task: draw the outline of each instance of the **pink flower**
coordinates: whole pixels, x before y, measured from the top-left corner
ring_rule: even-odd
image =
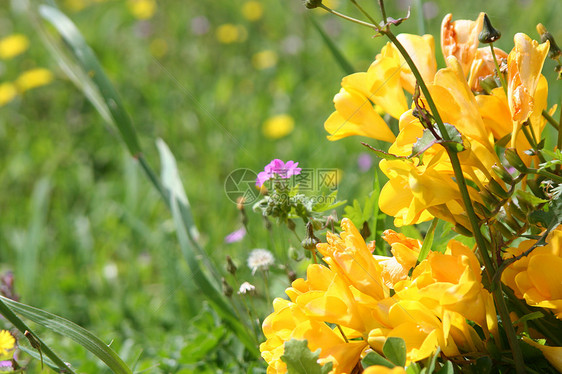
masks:
[[[224,239],[225,243],[232,243],[241,241],[245,236],[246,234],[246,229],[243,227],[227,235]]]
[[[287,179],[294,175],[299,175],[302,169],[298,167],[298,163],[291,160],[286,163],[279,159],[273,159],[269,164],[265,166],[264,171],[260,172],[257,177],[256,184],[259,188],[268,180],[272,178],[277,177],[283,179]]]

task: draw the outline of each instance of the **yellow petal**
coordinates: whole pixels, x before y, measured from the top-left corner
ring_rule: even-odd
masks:
[[[518,33],[514,37],[515,46],[508,56],[508,80],[507,84],[509,105],[514,123],[512,135],[512,147],[515,147],[517,136],[522,124],[530,117],[534,107],[534,98],[543,65],[547,54],[549,50],[549,41],[540,44],[522,33]]]
[[[472,64],[476,56],[479,43],[478,36],[482,29],[484,13],[480,13],[476,21],[466,20],[462,20],[452,21],[452,14],[449,14],[444,17],[441,27],[441,46],[443,54],[446,60],[450,56],[455,56],[461,64],[464,75],[467,76],[470,70]]]
[[[376,112],[367,98],[355,90],[342,88],[334,98],[336,110],[325,122],[325,129],[330,133],[329,140],[336,140],[353,135],[359,135],[390,142],[394,141],[395,136],[381,117]]]

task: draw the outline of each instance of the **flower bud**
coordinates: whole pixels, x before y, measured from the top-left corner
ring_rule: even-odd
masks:
[[[495,179],[491,179],[487,187],[493,194],[501,198],[501,199],[505,199],[509,198],[509,196],[508,192],[504,190],[504,189]]]
[[[495,164],[491,166],[493,167],[492,168],[496,174],[497,175],[507,184],[512,184],[513,182],[513,178],[509,172],[502,166],[500,166],[496,164]]]
[[[322,0],[305,0],[304,3],[305,7],[309,9],[313,9],[319,7],[321,4],[322,6]]]
[[[307,250],[312,251],[316,250],[316,245],[321,242],[320,241],[314,234],[314,230],[312,222],[308,222],[306,226],[307,233],[304,239],[301,243],[302,247]]]
[[[520,157],[519,156],[516,151],[515,148],[506,148],[505,151],[505,157],[511,166],[512,166],[522,173],[526,173],[527,171],[527,167]]]
[[[493,27],[487,15],[488,14],[484,14],[483,24],[483,28],[478,37],[479,41],[486,44],[493,43],[501,37],[501,32]]]
[[[227,263],[226,268],[227,272],[233,275],[235,275],[237,270],[237,268],[233,261],[231,257],[227,255],[226,258]]]
[[[233,293],[233,289],[228,283],[224,277],[222,279],[221,277],[222,287],[222,291],[225,296],[230,297],[231,297]]]
[[[520,221],[522,222],[526,222],[527,220],[527,216],[515,203],[511,202],[507,207],[508,212]]]
[[[505,238],[512,238],[513,236],[513,234],[509,228],[499,220],[497,220],[493,223],[493,227],[499,231],[503,236]]]
[[[473,236],[473,233],[468,229],[460,224],[457,223],[453,228],[454,231],[464,236],[471,237]]]
[[[558,46],[554,38],[540,22],[536,28],[541,38],[542,44],[548,40],[550,44],[550,47],[548,55],[549,58],[556,60],[560,58],[562,54],[562,52]]]

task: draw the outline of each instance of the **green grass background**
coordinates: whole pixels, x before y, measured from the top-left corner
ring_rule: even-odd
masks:
[[[367,195],[372,190],[373,170],[362,174],[357,165],[357,156],[364,150],[357,137],[329,143],[322,124],[333,110],[332,99],[344,74],[309,21],[314,16],[358,71],[365,71],[385,41],[369,30],[315,10],[307,11],[299,0],[262,0],[264,16],[251,23],[241,15],[242,0],[176,1],[160,1],[154,18],[140,22],[131,15],[124,0],[95,3],[77,12],[58,2],[80,29],[120,93],[132,118],[150,163],[159,165],[154,140],[162,137],[174,152],[204,246],[220,269],[229,254],[240,267],[239,279],[261,284],[244,264],[251,248],[271,248],[280,263],[288,263],[302,277],[302,266],[287,260],[287,247],[299,243],[284,230],[275,228],[271,241],[259,216],[248,209],[251,234],[240,243],[224,244],[224,236],[240,226],[236,206],[227,199],[222,186],[227,175],[238,167],[258,171],[273,158],[298,161],[302,167],[342,169],[339,198],[348,201]],[[240,372],[249,365],[194,285],[179,250],[170,214],[126,151],[115,130],[107,126],[95,110],[57,66],[14,1],[0,3],[0,37],[21,32],[31,39],[31,48],[17,59],[0,62],[0,81],[13,81],[24,68],[49,67],[57,77],[50,85],[31,91],[0,110],[0,271],[13,270],[21,301],[71,319],[110,343],[131,367],[148,372]],[[562,43],[562,29],[559,23],[562,5],[559,1],[440,1],[427,2],[435,15],[424,22],[427,31],[436,36],[438,63],[443,66],[438,34],[442,17],[451,11],[456,19],[474,19],[484,10],[504,36],[496,45],[509,52],[514,32],[524,32],[536,39],[535,23],[542,22]],[[82,373],[104,372],[103,366],[80,347],[50,332],[41,335]],[[267,139],[260,130],[265,119],[279,113],[288,113],[297,121],[293,132],[280,140]],[[241,43],[221,44],[216,37],[217,27],[228,22],[246,28],[248,38]],[[265,49],[278,53],[276,66],[260,71],[252,66],[252,55]],[[554,63],[547,60],[544,70],[551,82],[550,106],[560,102],[560,84],[552,79]],[[419,32],[418,2],[413,1],[411,19],[399,27],[400,32]],[[387,1],[387,14],[397,18],[405,15],[408,1]],[[281,270],[273,275],[272,293],[278,296],[289,283]],[[191,29],[195,17],[208,19],[208,32],[198,36]],[[155,58],[149,46],[155,40],[165,41],[168,52]],[[302,44],[297,53],[287,53],[285,46],[289,35]],[[338,10],[360,17],[350,3],[340,0]],[[373,15],[378,16],[375,0],[360,1]],[[267,306],[263,297],[259,308],[266,314]]]

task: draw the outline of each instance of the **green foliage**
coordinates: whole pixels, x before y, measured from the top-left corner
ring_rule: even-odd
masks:
[[[365,368],[376,365],[383,366],[390,368],[392,368],[396,366],[396,365],[389,361],[378,353],[374,351],[371,351],[363,358],[362,363],[363,367]]]
[[[383,346],[383,352],[387,359],[393,363],[398,366],[404,366],[406,362],[406,346],[405,342],[402,338],[396,337],[388,337]]]
[[[286,363],[289,374],[328,374],[332,369],[332,363],[326,363],[325,365],[321,365],[317,362],[319,357],[320,351],[311,352],[307,344],[309,343],[305,340],[298,340],[292,339],[284,344],[284,353],[280,358]]]

